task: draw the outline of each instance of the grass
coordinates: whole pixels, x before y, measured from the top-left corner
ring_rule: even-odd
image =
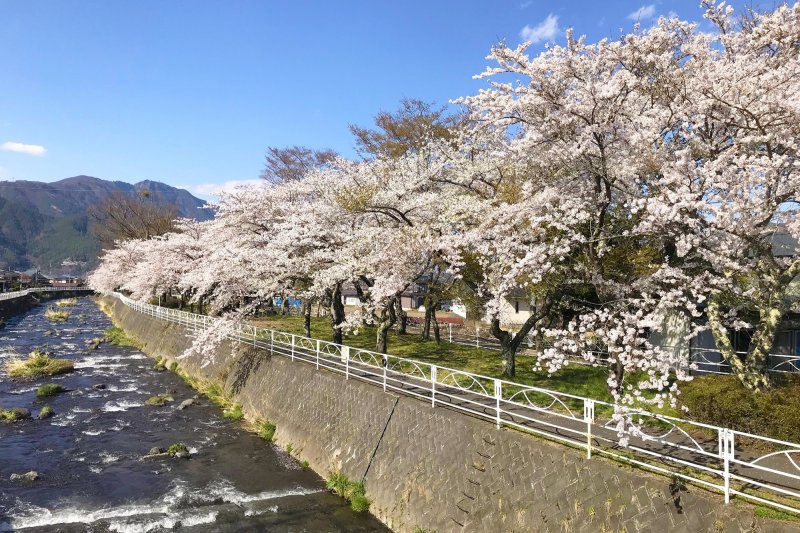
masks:
[[[389,334],[388,354],[494,378],[507,379],[503,375],[503,361],[497,351],[446,342],[446,331],[441,343],[422,340],[418,334],[399,335],[392,330]],[[535,359],[530,356],[517,356],[515,383],[591,398],[607,402],[614,402],[607,388],[607,372],[605,368],[574,364],[567,366],[552,374],[534,370]],[[259,326],[304,336],[303,316],[274,316],[253,320]],[[344,343],[353,347],[371,350],[375,350],[375,328],[363,328],[358,335],[345,335]],[[312,319],[312,337],[332,342],[332,335],[329,317],[316,318]],[[567,406],[582,413],[582,402],[567,400]],[[449,373],[439,370],[439,380],[444,379]],[[606,414],[601,407],[597,406],[597,415]],[[549,404],[552,398],[543,398],[544,405]],[[488,382],[481,384],[485,387],[492,385]]]
[[[104,334],[109,340],[112,345],[118,346],[133,347],[139,349],[141,348],[141,344],[127,335],[123,329],[115,326],[105,330]]]
[[[326,485],[327,489],[342,497],[351,504],[351,509],[356,512],[366,512],[369,508],[370,502],[365,493],[365,487],[363,483],[350,480],[346,475],[339,471],[330,472]]]
[[[78,302],[77,298],[65,298],[67,299],[62,299],[56,302],[56,306],[61,307],[70,307],[75,306]]]
[[[44,405],[41,409],[38,416],[39,419],[43,419],[48,418],[54,415],[54,411],[53,410],[49,405]]]
[[[36,398],[41,399],[51,397],[66,391],[61,385],[57,384],[46,384],[37,388],[36,393]]]
[[[14,422],[26,419],[31,417],[30,413],[28,410],[20,408],[15,408],[5,409],[0,407],[0,421],[5,422]]]
[[[276,429],[276,425],[268,421],[263,421],[257,425],[256,429],[259,436],[263,439],[269,442],[273,442]]]
[[[177,372],[180,377],[191,387],[204,395],[208,400],[221,409],[224,417],[230,420],[237,421],[244,420],[244,415],[241,405],[233,401],[231,397],[226,394],[223,387],[218,384],[213,382],[200,380],[182,372]],[[162,366],[165,362],[161,362]]]
[[[188,453],[188,449],[186,445],[182,443],[177,443],[170,445],[166,452],[172,457],[174,457],[180,453]]]
[[[74,363],[66,359],[57,359],[51,358],[45,351],[38,349],[34,349],[29,355],[28,359],[14,358],[5,364],[5,368],[10,377],[18,379],[34,379],[45,376],[50,376],[72,372],[74,369]]]
[[[57,322],[65,322],[69,319],[70,315],[68,311],[54,307],[48,307],[44,314],[45,318],[52,321]]]
[[[756,517],[779,520],[794,521],[800,521],[800,516],[793,514],[784,512],[773,508],[759,505],[755,507],[754,514]]]
[[[175,400],[173,398],[170,394],[162,394],[160,395],[152,396],[144,402],[146,405],[157,406],[162,406]]]

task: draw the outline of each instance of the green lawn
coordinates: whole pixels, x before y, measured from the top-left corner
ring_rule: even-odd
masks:
[[[388,343],[388,354],[494,378],[502,378],[502,361],[498,352],[450,343],[443,338],[441,344],[422,340],[418,334],[398,335],[392,330]],[[510,381],[609,402],[613,401],[606,386],[607,371],[603,368],[574,364],[564,368],[552,375],[546,372],[537,372],[533,370],[534,359],[529,356],[517,356],[516,377]],[[303,335],[303,316],[275,316],[256,319],[254,323],[261,327]],[[346,335],[343,343],[353,347],[374,350],[376,341],[374,328],[362,328],[358,335]],[[329,317],[312,318],[312,337],[332,341],[332,335]],[[569,406],[582,409],[582,405],[574,402]]]

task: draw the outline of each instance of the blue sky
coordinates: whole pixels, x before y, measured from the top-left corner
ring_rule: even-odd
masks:
[[[355,156],[348,124],[368,125],[377,111],[394,110],[403,96],[440,102],[476,92],[488,82],[471,79],[489,64],[485,58],[491,46],[502,39],[514,45],[528,38],[535,41],[532,51],[542,50],[545,41],[563,42],[566,27],[595,40],[631,29],[637,17],[646,25],[670,11],[689,19],[700,19],[699,0],[650,2],[548,1],[538,0],[361,2],[146,0],[126,1],[0,0],[0,180],[21,179],[52,181],[79,174],[131,182],[150,179],[184,187],[204,196],[222,184],[256,179],[262,167],[265,147],[297,145],[334,149],[346,156]]]

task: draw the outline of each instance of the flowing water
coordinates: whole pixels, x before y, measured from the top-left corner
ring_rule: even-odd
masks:
[[[44,305],[11,320],[0,331],[0,365],[8,358],[9,348],[23,356],[36,347],[45,347],[56,357],[75,360],[75,372],[31,382],[13,382],[0,368],[0,406],[30,408],[34,420],[0,424],[0,531],[220,531],[294,531],[323,532],[389,531],[371,516],[353,512],[344,501],[324,490],[324,482],[313,472],[303,468],[291,456],[242,429],[241,424],[224,419],[219,410],[201,397],[185,410],[176,409],[182,401],[194,397],[197,393],[171,372],[156,372],[153,361],[135,349],[103,343],[94,351],[85,341],[101,336],[112,324],[89,298],[82,298],[70,310],[71,316],[66,323],[53,323],[44,318]],[[141,459],[153,447],[165,448],[175,442],[184,442],[192,453],[191,459]],[[43,402],[36,399],[36,387],[44,383],[57,383],[69,390]],[[143,403],[149,396],[171,392],[175,401],[160,408]],[[37,481],[10,481],[11,473],[39,472]],[[34,417],[45,402],[57,413],[51,418],[40,421]]]

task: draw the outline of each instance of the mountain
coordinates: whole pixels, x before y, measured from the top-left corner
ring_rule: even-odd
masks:
[[[88,176],[76,176],[51,183],[28,181],[0,181],[0,268],[11,268],[19,270],[38,268],[45,274],[51,270],[60,274],[62,261],[69,259],[87,265],[74,268],[73,273],[81,273],[95,264],[100,248],[98,241],[91,233],[88,209],[116,192],[132,195],[145,191],[150,192],[162,203],[175,205],[180,216],[206,221],[213,216],[210,210],[203,208],[205,201],[196,198],[187,191],[154,181],[144,181],[134,184],[116,181],[110,181]]]

